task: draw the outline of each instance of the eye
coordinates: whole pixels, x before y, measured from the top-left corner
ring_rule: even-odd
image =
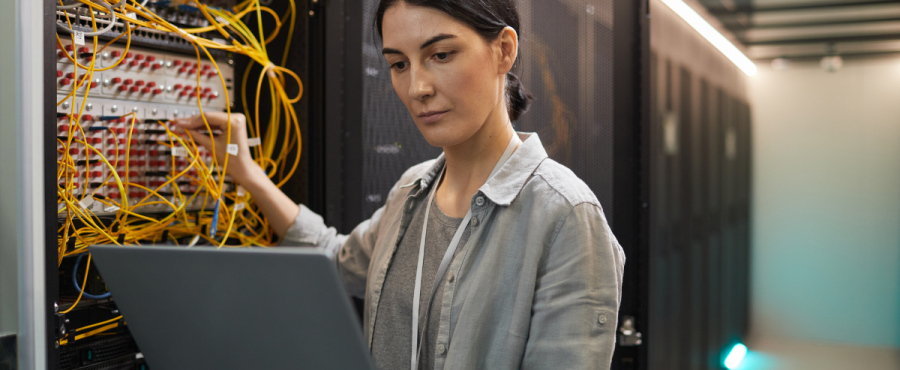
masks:
[[[442,53],[438,53],[434,54],[434,57],[441,61],[445,61],[449,59],[449,57],[454,53],[452,52],[440,52]]]
[[[406,63],[408,62],[397,62],[393,64],[392,63],[391,68],[400,71],[398,70],[402,70],[406,67]]]

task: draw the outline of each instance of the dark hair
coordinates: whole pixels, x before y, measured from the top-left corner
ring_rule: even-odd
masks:
[[[519,33],[519,15],[514,0],[381,0],[376,12],[376,22],[378,35],[382,37],[382,23],[385,12],[392,6],[398,3],[403,2],[409,5],[437,9],[467,24],[486,40],[494,40],[507,25]],[[506,97],[508,112],[511,120],[516,120],[527,111],[534,98],[522,85],[517,76],[510,71],[506,77],[507,88]]]

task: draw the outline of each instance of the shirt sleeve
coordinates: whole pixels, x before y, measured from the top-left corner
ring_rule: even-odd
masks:
[[[381,220],[385,210],[391,203],[399,187],[395,185],[389,194],[385,205],[378,209],[371,218],[361,223],[348,235],[339,234],[336,229],[325,224],[323,218],[302,204],[298,204],[300,211],[293,223],[287,231],[280,245],[294,245],[314,247],[324,252],[335,261],[348,293],[353,296],[363,298],[365,294],[367,276],[369,264],[379,233]]]
[[[601,209],[597,204],[583,203],[574,207],[557,229],[556,235],[546,251],[538,271],[529,334],[521,369],[542,369],[555,368],[578,369],[608,369],[613,355],[625,260],[623,251],[609,228]]]

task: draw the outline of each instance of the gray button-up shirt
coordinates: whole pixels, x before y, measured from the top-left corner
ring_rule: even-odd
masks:
[[[483,185],[471,200],[472,220],[468,225],[470,236],[452,262],[442,282],[444,291],[433,303],[441,305],[434,369],[608,369],[613,354],[625,256],[608,225],[596,196],[572,171],[549,158],[536,134],[519,133],[523,143],[497,173]],[[364,334],[370,349],[385,276],[401,237],[407,230],[416,204],[426,201],[429,188],[445,164],[442,156],[410,168],[390,192],[385,205],[347,235],[341,235],[324,224],[322,218],[304,206],[286,234],[283,243],[317,246],[334,256],[348,293],[365,299]],[[431,282],[423,282],[423,287],[430,288]]]

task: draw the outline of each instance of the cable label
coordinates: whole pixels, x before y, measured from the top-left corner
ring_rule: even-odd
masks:
[[[84,32],[79,31],[75,31],[74,34],[74,43],[77,45],[81,45],[81,46],[85,45],[85,43]]]
[[[106,212],[114,212],[119,210],[120,209],[118,206],[112,205],[114,206],[107,207],[103,209]]]
[[[244,202],[239,202],[241,203],[236,203],[234,206],[234,211],[239,211],[244,209],[246,205]]]
[[[184,38],[190,42],[196,42],[196,37],[192,35],[187,33],[187,32],[180,28],[175,28],[175,33]]]
[[[236,144],[228,144],[227,147],[226,152],[231,155],[236,156],[238,155],[238,145]]]
[[[237,188],[237,196],[240,197],[246,195],[246,191],[245,188],[240,185],[238,185]]]
[[[89,210],[89,209],[94,202],[94,200],[93,196],[87,196],[79,202],[79,205],[85,210]]]
[[[187,154],[187,149],[184,147],[173,147],[172,151],[172,155],[175,157],[187,157],[188,153]]]
[[[251,137],[253,138],[248,138],[248,145],[249,147],[253,147],[261,145],[261,139],[258,137]]]

